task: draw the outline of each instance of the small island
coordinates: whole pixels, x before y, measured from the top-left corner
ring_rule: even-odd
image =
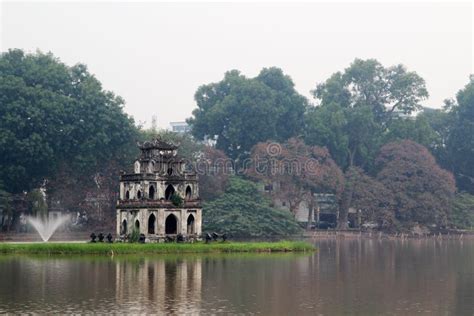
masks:
[[[189,243],[149,243],[145,244],[131,243],[35,243],[0,243],[0,254],[32,254],[55,255],[109,255],[132,254],[182,254],[187,253],[191,254],[196,253],[264,253],[287,252],[311,252],[316,249],[312,244],[301,241],[279,241],[277,242],[217,242],[207,244],[203,242]]]

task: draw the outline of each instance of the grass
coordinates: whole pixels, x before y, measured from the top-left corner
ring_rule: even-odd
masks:
[[[104,243],[0,243],[0,254],[21,254],[74,255],[109,255],[132,254],[170,254],[193,253],[252,253],[295,252],[306,252],[315,250],[314,246],[306,242],[298,241],[281,241],[277,242],[216,242],[208,244],[200,242],[191,244],[187,243],[151,243],[147,244],[115,243],[112,244]]]

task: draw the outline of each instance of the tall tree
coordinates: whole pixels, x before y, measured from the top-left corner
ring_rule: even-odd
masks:
[[[52,177],[59,166],[66,165],[68,169],[81,174],[93,174],[111,159],[122,161],[126,160],[136,137],[136,131],[132,119],[124,113],[122,108],[124,101],[110,92],[104,90],[98,80],[88,72],[86,66],[80,64],[70,67],[66,66],[51,54],[26,54],[21,50],[16,49],[0,54],[0,177],[4,182],[6,190],[15,193],[38,187],[44,180]]]
[[[199,139],[216,139],[216,148],[224,151],[230,158],[235,159],[246,157],[255,144],[269,139],[284,140],[301,133],[303,119],[307,104],[307,100],[295,91],[293,81],[278,68],[270,68],[262,70],[256,78],[247,78],[235,70],[227,72],[223,80],[217,83],[200,86],[195,95],[197,107],[193,112],[193,117],[188,120],[194,136]]]
[[[421,108],[420,101],[428,96],[424,80],[415,73],[407,71],[404,66],[398,65],[386,68],[377,61],[372,59],[366,60],[357,59],[343,72],[337,72],[323,83],[319,84],[313,92],[314,97],[319,101],[316,108],[310,110],[307,117],[305,139],[308,144],[325,146],[329,148],[334,159],[344,168],[358,166],[369,169],[383,140],[383,136],[389,128],[394,118],[402,114],[409,114]]]
[[[435,224],[442,226],[446,225],[454,195],[456,189],[453,175],[438,166],[434,157],[426,148],[412,141],[406,140],[387,144],[383,146],[377,159],[377,166],[379,170],[377,178],[394,196],[395,219],[409,226],[416,224],[426,225]]]
[[[452,122],[447,141],[447,150],[450,157],[450,169],[454,172],[459,188],[474,195],[474,75],[470,77],[470,82],[461,90],[456,94],[456,102],[450,102]]]
[[[435,152],[438,148],[442,146],[442,138],[430,124],[430,114],[424,114],[424,111],[416,117],[404,118],[400,118],[392,121],[390,127],[384,137],[383,142],[386,143],[406,139],[411,140],[424,146]]]

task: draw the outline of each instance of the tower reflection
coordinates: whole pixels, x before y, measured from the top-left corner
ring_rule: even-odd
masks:
[[[191,314],[198,313],[201,309],[202,271],[202,263],[200,258],[172,259],[168,258],[164,259],[160,258],[141,258],[134,261],[128,260],[116,260],[116,302],[122,302],[122,306],[127,309],[122,312],[138,312],[155,313],[178,314]]]

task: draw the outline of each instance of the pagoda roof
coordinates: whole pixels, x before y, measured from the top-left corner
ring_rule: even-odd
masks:
[[[165,141],[159,137],[158,137],[151,141],[145,141],[141,143],[138,143],[138,147],[143,150],[154,149],[170,150],[174,150],[178,148],[178,145],[175,144],[170,142]]]

